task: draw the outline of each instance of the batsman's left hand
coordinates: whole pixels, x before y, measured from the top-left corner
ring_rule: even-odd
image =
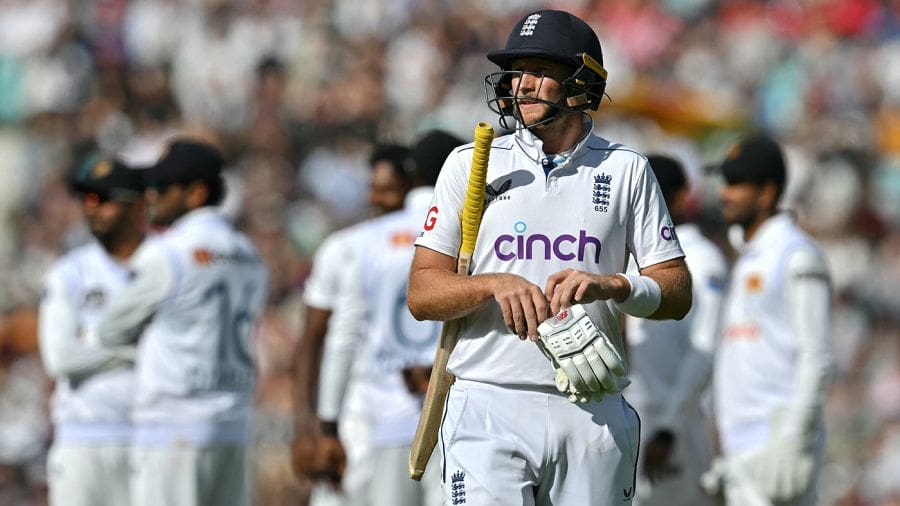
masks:
[[[626,371],[623,358],[608,337],[593,324],[582,305],[575,305],[544,321],[538,328],[541,349],[550,359],[557,371],[556,388],[578,402],[586,402],[600,398],[606,394],[620,391],[631,382],[625,376]]]

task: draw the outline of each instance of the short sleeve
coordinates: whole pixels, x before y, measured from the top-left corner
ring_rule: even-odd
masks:
[[[312,270],[306,282],[303,294],[303,300],[306,305],[325,310],[333,310],[337,297],[340,292],[341,281],[345,271],[345,267],[352,258],[351,244],[352,236],[351,230],[344,230],[331,235],[321,244],[313,258]]]
[[[456,149],[446,160],[437,181],[433,198],[424,222],[415,243],[416,246],[422,246],[455,258],[459,252],[461,237],[460,219],[464,203],[465,195],[468,182],[468,170],[470,163],[465,161],[466,152],[471,155],[471,147]]]
[[[657,181],[646,160],[641,156],[632,182],[631,203],[631,213],[628,219],[628,227],[627,245],[641,269],[645,267],[683,256],[683,252],[676,234],[674,224],[669,213]]]

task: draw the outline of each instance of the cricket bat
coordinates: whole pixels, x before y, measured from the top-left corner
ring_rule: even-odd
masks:
[[[457,319],[444,322],[437,348],[430,379],[409,457],[409,476],[416,481],[421,480],[429,459],[437,442],[443,410],[449,388],[455,377],[446,370],[449,358],[456,344],[461,321]],[[492,126],[484,122],[476,124],[474,135],[474,146],[472,162],[461,220],[461,244],[457,265],[457,274],[467,275],[473,254],[482,216],[488,163],[491,145],[494,135]]]

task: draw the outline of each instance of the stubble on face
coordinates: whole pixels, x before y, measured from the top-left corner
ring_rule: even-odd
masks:
[[[164,190],[150,195],[149,216],[149,220],[153,225],[160,226],[167,226],[172,224],[177,218],[186,213],[187,209],[185,201],[185,193],[184,188],[179,185],[171,185]]]
[[[407,190],[406,184],[397,173],[397,171],[389,161],[379,161],[373,168],[369,194],[369,201],[375,215],[379,215],[401,209],[403,206]]]
[[[759,189],[751,183],[739,183],[737,184],[726,184],[720,192],[721,214],[726,225],[740,225],[746,229],[755,222],[759,213],[758,203],[759,193]]]
[[[569,68],[556,62],[536,57],[525,57],[513,61],[512,70],[523,73],[512,79],[511,84],[516,98],[515,117],[525,126],[535,125],[545,120],[555,113],[553,104],[560,103],[564,98],[563,88],[561,82],[569,72]]]

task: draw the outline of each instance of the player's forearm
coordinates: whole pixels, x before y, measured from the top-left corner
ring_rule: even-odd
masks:
[[[655,312],[648,317],[651,319],[659,320],[672,319],[679,320],[685,317],[692,307],[692,283],[690,274],[682,259],[667,262],[659,268],[642,270],[641,274],[649,277],[659,284],[661,294],[659,306]]]
[[[335,421],[339,419],[345,396],[352,372],[356,349],[357,339],[352,335],[346,335],[342,332],[331,332],[326,340],[322,356],[318,381],[318,398],[316,410],[319,419],[326,421]]]
[[[293,365],[294,381],[294,398],[295,416],[298,420],[306,417],[315,412],[316,396],[318,385],[319,367],[329,318],[331,314],[330,310],[307,306],[304,331],[295,348]]]
[[[719,316],[721,312],[723,293],[718,283],[710,282],[709,278],[699,278],[699,282],[694,288],[694,297],[691,312],[689,336],[690,340],[690,347],[681,362],[674,384],[669,385],[665,391],[663,417],[674,422],[683,414],[697,405],[711,377],[716,337],[719,330]],[[714,277],[724,276],[724,271],[714,273]]]
[[[73,304],[67,298],[63,285],[57,279],[49,279],[45,288],[46,294],[40,306],[38,323],[40,352],[45,369],[51,377],[76,376],[83,377],[116,367],[129,364],[128,357],[116,350],[99,349],[90,344],[90,336],[78,337],[80,332]]]
[[[416,269],[411,273],[408,291],[408,305],[411,313],[418,320],[428,320],[445,321],[465,316],[493,301],[493,286],[501,274],[483,274],[471,276],[464,276],[443,269],[433,268]]]
[[[686,356],[682,358],[676,379],[666,390],[664,400],[665,404],[661,416],[662,423],[668,427],[674,427],[680,418],[698,405],[711,375],[713,364],[712,355],[692,348]]]
[[[323,420],[337,420],[342,408],[347,388],[351,378],[355,359],[358,355],[357,351],[364,345],[364,331],[367,327],[365,296],[361,285],[357,283],[362,277],[361,271],[353,269],[352,279],[347,282],[344,292],[338,299],[329,322],[329,329],[322,354],[318,382],[318,402],[317,410],[319,418]]]
[[[107,349],[90,346],[76,338],[73,329],[57,328],[45,320],[41,328],[40,342],[42,359],[47,373],[52,377],[69,377],[81,379],[97,373],[119,367],[133,364],[133,351],[119,348]]]
[[[159,306],[170,292],[175,283],[172,267],[167,257],[160,255],[152,256],[146,255],[133,261],[132,265],[137,274],[132,281],[111,300],[104,311],[96,330],[99,343],[104,346],[112,347],[132,344],[137,341],[145,326],[150,322]]]
[[[824,402],[833,367],[833,355],[831,342],[830,323],[831,292],[824,265],[817,265],[814,257],[792,259],[792,271],[788,280],[788,301],[792,328],[796,336],[797,348],[797,371],[794,381],[795,387],[789,417],[785,422],[790,430],[810,430]]]

